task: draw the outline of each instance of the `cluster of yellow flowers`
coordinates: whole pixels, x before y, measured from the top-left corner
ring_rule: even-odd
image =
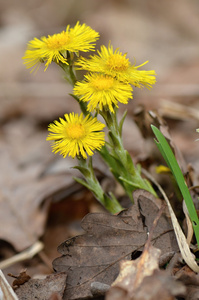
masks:
[[[59,64],[69,65],[72,58],[77,55],[77,59],[72,60],[72,67],[77,70],[85,70],[89,72],[85,76],[83,81],[76,82],[73,92],[75,97],[86,104],[88,114],[84,119],[83,114],[65,114],[65,120],[61,118],[48,126],[49,134],[46,140],[55,141],[52,145],[54,153],[60,152],[64,157],[69,156],[73,158],[81,156],[86,159],[87,155],[92,156],[95,149],[100,150],[105,143],[105,135],[101,131],[105,125],[97,120],[98,119],[90,114],[93,112],[98,113],[102,111],[109,111],[114,114],[118,106],[118,102],[126,104],[132,96],[133,90],[132,85],[140,88],[144,86],[150,89],[156,81],[154,70],[146,71],[137,69],[147,63],[137,66],[131,64],[128,58],[117,49],[114,51],[110,43],[107,48],[103,45],[97,53],[87,58],[79,57],[79,52],[95,51],[95,43],[99,36],[97,32],[85,24],[80,25],[78,21],[74,28],[67,26],[66,30],[48,37],[35,38],[28,43],[27,49],[23,58],[27,68],[31,68],[33,71],[37,71],[41,63],[45,63],[45,71],[52,62]]]

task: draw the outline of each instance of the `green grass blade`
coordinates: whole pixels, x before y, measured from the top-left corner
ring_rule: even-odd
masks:
[[[155,135],[157,140],[155,142],[158,147],[168,166],[172,172],[174,177],[175,178],[181,192],[186,204],[193,227],[197,242],[198,246],[199,244],[199,220],[194,206],[193,201],[181,170],[175,157],[168,143],[163,135],[158,128],[152,125],[151,126],[151,127]]]

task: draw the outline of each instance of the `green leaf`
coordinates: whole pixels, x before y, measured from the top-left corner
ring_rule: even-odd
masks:
[[[128,172],[134,176],[135,176],[136,173],[140,175],[140,171],[139,173],[136,169],[136,165],[135,167],[132,160],[132,158],[127,150],[125,150],[126,159],[128,168]]]
[[[126,110],[123,115],[120,121],[119,126],[119,130],[120,138],[122,136],[122,132],[123,124],[127,114],[127,110]]]
[[[141,189],[140,184],[136,184],[136,183],[125,178],[121,176],[120,175],[119,179],[131,186],[132,186],[131,192],[136,189],[140,189],[140,187]]]
[[[122,171],[123,166],[117,155],[113,153],[113,154],[108,150],[106,146],[105,146],[100,150],[100,154],[109,167],[112,173],[113,171],[115,176],[118,178],[120,175]],[[116,175],[117,173],[117,176]]]
[[[91,177],[90,176],[90,171],[84,167],[80,166],[74,166],[73,169],[77,169],[87,178]]]
[[[109,196],[104,193],[104,204],[105,202],[104,206],[110,211],[114,214],[117,213],[121,212],[123,209],[123,208],[120,204],[117,199],[113,194],[113,192],[112,194],[110,191]]]
[[[163,135],[158,128],[152,125],[151,126],[151,127],[157,139],[156,144],[158,147],[168,166],[171,170],[181,192],[187,207],[189,214],[193,226],[198,246],[199,244],[199,220],[194,206],[193,201],[188,188],[181,170],[175,157],[168,143]]]
[[[119,148],[120,148],[120,144],[116,136],[115,136],[110,130],[108,134],[114,146],[114,147]]]
[[[79,183],[85,187],[89,190],[90,190],[90,188],[89,184],[87,184],[85,180],[82,179],[77,177],[73,177],[74,180]]]

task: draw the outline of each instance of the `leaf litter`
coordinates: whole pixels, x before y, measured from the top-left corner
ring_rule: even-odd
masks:
[[[196,101],[193,101],[193,97],[192,95],[193,91],[192,86],[188,83],[194,83],[198,84],[198,67],[197,62],[194,58],[190,63],[190,57],[184,49],[183,51],[185,43],[178,48],[182,51],[179,56],[179,51],[173,51],[174,48],[169,49],[172,50],[171,55],[167,55],[167,59],[166,60],[159,56],[159,62],[163,60],[166,67],[171,66],[171,61],[169,64],[168,61],[169,59],[176,62],[177,74],[175,73],[175,69],[168,73],[170,85],[165,85],[164,87],[165,81],[161,87],[160,83],[160,89],[157,102],[157,94],[153,93],[153,92],[144,99],[141,96],[141,102],[145,101],[145,105],[149,107],[152,103],[155,108],[163,106],[163,101],[160,101],[162,96],[166,94],[166,96],[171,102],[175,101],[184,103],[189,109],[189,104],[194,105],[197,110],[198,108],[197,100],[198,98],[198,92],[196,92],[194,97]],[[176,17],[176,9],[172,10],[172,15],[170,18],[170,12],[171,4],[167,4],[168,10],[165,10],[165,7],[163,5],[163,11],[162,11],[160,6],[154,6],[155,12],[160,13],[158,12],[163,12],[166,21],[169,25],[170,30],[172,34],[179,34],[179,27],[181,31],[181,38],[183,35],[183,41],[188,45],[191,52],[192,52],[192,48],[190,48],[190,43],[188,43],[187,44],[187,39],[190,42],[190,37],[189,35],[184,35],[184,28],[187,28],[182,20],[181,15],[182,12],[188,12],[188,18],[191,22],[191,27],[189,26],[188,31],[189,31],[195,34],[199,27],[194,25],[195,18],[190,17],[192,15],[191,11],[194,10],[194,14],[195,17],[197,12],[192,5],[188,4],[184,1],[182,2],[178,1],[184,10],[179,10],[179,6],[177,6],[177,20]],[[40,121],[44,116],[44,110],[46,110],[44,106],[48,109],[49,106],[51,109],[51,118],[46,118],[47,120],[52,119],[53,112],[60,106],[60,102],[65,104],[62,104],[62,108],[59,110],[62,111],[66,106],[66,102],[64,98],[63,102],[58,99],[55,101],[54,97],[46,100],[40,98],[42,97],[30,99],[31,92],[27,93],[27,96],[24,102],[21,98],[20,101],[16,101],[16,93],[14,92],[13,100],[15,99],[16,103],[15,104],[15,109],[20,107],[20,111],[27,114],[27,105],[29,108],[29,114],[34,116],[36,118],[40,113]],[[197,146],[193,147],[193,140],[195,140],[193,137],[193,132],[195,125],[191,125],[187,131],[188,122],[178,122],[174,121],[176,122],[172,122],[172,130],[175,137],[180,145],[181,149],[183,149],[188,158],[194,162],[194,166],[197,166],[198,162],[197,161],[198,154],[197,150]],[[3,228],[4,234],[6,230],[6,227],[9,226],[10,230],[12,230],[3,235],[3,239],[7,240],[18,249],[23,248],[24,250],[25,242],[26,238],[30,245],[35,238],[29,240],[28,235],[24,234],[23,243],[20,245],[21,238],[18,239],[18,233],[20,235],[18,231],[23,230],[24,229],[20,227],[18,222],[14,223],[12,219],[16,219],[11,213],[6,220],[6,215],[1,216],[3,219],[1,217],[2,223],[6,226],[0,226],[5,228]],[[12,147],[9,143],[9,149],[5,150],[2,154],[1,167],[4,166],[3,170],[7,170],[5,178],[5,182],[0,186],[9,190],[10,186],[7,184],[11,182],[10,178],[10,174],[12,179],[17,180],[18,187],[23,186],[26,182],[27,176],[23,173],[24,178],[21,177],[20,180],[18,180],[20,176],[18,175],[22,173],[17,171],[21,170],[17,168],[15,170],[10,167],[13,163],[13,150],[12,152],[10,161],[4,162],[3,156],[6,157],[5,153],[7,154]],[[2,78],[8,78],[13,77],[12,78],[18,78],[20,81],[19,74],[20,72],[17,73],[17,77],[16,74],[15,69],[5,67],[7,68],[2,68],[4,74]],[[12,62],[12,66],[14,66],[14,60],[19,56],[15,55],[10,55],[10,44],[8,43],[7,47],[6,52],[4,50],[2,57],[4,62],[8,66],[7,62],[11,56],[13,58]],[[20,196],[16,199],[24,199],[29,192],[29,194],[33,193],[32,201],[34,201],[34,195],[37,189],[37,185],[36,184],[32,186],[30,184],[27,190],[20,194]],[[2,97],[5,98],[5,102],[9,106],[7,110],[10,113],[4,114],[2,112],[2,106],[1,109],[1,114],[6,120],[7,116],[12,116],[11,108],[13,110],[13,103],[9,104],[9,97]],[[13,199],[14,203],[15,189],[11,190],[13,192],[8,194],[4,188],[2,197],[6,203],[7,199]],[[37,217],[32,225],[35,226],[41,226],[40,233],[38,233],[38,229],[36,230],[38,234],[35,236],[38,238],[44,230],[44,225],[45,221],[43,220],[41,223],[37,222]],[[107,10],[107,6],[102,4],[106,11],[107,15],[110,14],[110,10],[114,10],[113,17],[115,12],[116,14],[117,9],[117,5],[112,4]],[[189,291],[188,291],[186,299],[197,299],[198,296],[196,291]],[[32,211],[34,218],[37,214],[36,206],[40,211],[40,204],[43,203],[43,200],[37,202],[34,207]],[[191,273],[194,278],[198,278],[198,275],[193,272],[188,268],[184,268],[184,272],[187,276],[187,273]],[[3,25],[7,25],[10,23],[5,19],[8,18],[13,14],[9,15],[9,10],[6,11],[4,7],[5,15],[4,13],[5,24]],[[95,12],[95,22],[98,17],[98,21],[100,20],[102,15],[105,21],[104,14],[100,14],[91,10],[93,15]],[[176,82],[181,84],[177,85],[176,84],[177,96],[173,96],[172,91],[173,83],[177,83]],[[34,141],[38,146],[40,148],[39,152],[41,153],[41,146],[39,142],[44,138],[41,135],[36,142],[36,138]],[[124,14],[125,17],[124,21],[127,22],[127,17],[132,20],[132,11],[129,10],[129,14]],[[118,29],[119,29],[123,36],[123,28],[116,27],[115,35],[118,39]],[[27,152],[26,159],[26,164],[29,159],[33,157],[34,150],[31,154]],[[103,24],[104,28],[110,30],[110,26],[106,26],[106,22],[97,22]],[[32,235],[32,229],[28,228],[29,224],[27,217],[27,222],[24,223]],[[154,280],[149,286],[149,287],[153,286],[154,288],[158,283]],[[21,90],[22,89],[26,88],[26,83],[25,81],[21,83]],[[183,61],[182,53],[186,53],[185,64]],[[147,39],[145,39],[145,46],[151,47],[151,43],[146,43]],[[118,16],[122,17],[120,12],[118,9],[118,15],[115,15],[115,18],[118,19]],[[190,290],[194,285],[193,280],[189,284]],[[40,179],[40,177],[35,176],[34,179],[37,183]],[[7,35],[6,30],[7,26],[2,26],[2,34],[4,29]],[[135,41],[129,38],[127,40],[132,42],[134,48]],[[186,88],[189,87],[190,93],[186,95]],[[24,74],[24,78],[28,77],[27,76],[27,72],[25,70]],[[173,112],[173,105],[170,105],[170,111]],[[15,54],[16,54],[16,44],[15,47],[12,47]],[[159,38],[166,35],[161,35],[161,29],[159,33]],[[21,209],[24,205],[25,199],[20,206]],[[30,140],[25,140],[26,144],[30,143],[31,138]],[[129,34],[132,35],[132,31],[133,30],[129,29]],[[163,43],[167,43],[169,35],[167,35],[167,39]],[[193,68],[196,70],[195,75],[193,75]],[[7,70],[10,70],[11,73],[5,74]],[[183,135],[185,136],[187,142],[184,142]],[[155,55],[156,59],[158,52],[154,51]],[[0,212],[6,207],[2,206],[1,207]],[[172,57],[174,52],[177,53],[176,56]],[[31,170],[35,170],[32,163]],[[42,20],[46,22],[47,18],[43,18]],[[131,26],[128,28],[137,28],[135,26]],[[65,90],[62,96],[65,98]],[[41,160],[39,163],[41,168],[42,163]],[[147,13],[150,11],[146,6]],[[159,53],[163,53],[164,56],[164,51],[159,51]],[[198,289],[197,284],[195,284],[196,290]],[[192,42],[195,41],[194,38],[191,38]],[[41,19],[39,13],[37,17]],[[53,186],[55,184],[52,177]],[[20,3],[17,8],[20,9]],[[143,10],[143,6],[141,6],[141,11]],[[132,146],[132,140],[129,139]],[[197,196],[195,201],[198,202]],[[141,31],[142,32],[143,27],[141,26]],[[125,40],[126,42],[126,35],[124,36]],[[181,61],[179,65],[179,57]],[[168,83],[168,79],[166,79],[166,83]],[[167,118],[171,116],[167,114]],[[24,151],[20,152],[24,155]],[[51,182],[49,182],[49,186],[51,186]],[[62,22],[65,22],[62,17]],[[143,16],[146,14],[139,14]],[[54,21],[56,24],[56,17]],[[16,33],[13,37],[18,35]],[[46,209],[45,214],[48,213]],[[182,269],[180,267],[179,273]],[[186,280],[183,281],[188,284]],[[136,23],[137,19],[134,18]],[[132,132],[128,135],[131,136]],[[178,30],[174,30],[178,27]],[[107,36],[111,34],[107,33]],[[7,57],[7,60],[3,58]],[[9,90],[13,90],[11,87]],[[191,96],[192,97],[191,102],[190,101]],[[38,113],[38,107],[40,108]],[[195,148],[195,154],[193,153]],[[41,220],[41,216],[38,218]],[[47,217],[44,215],[44,219]],[[179,279],[183,279],[180,276]],[[172,21],[172,27],[171,24],[171,19]],[[145,52],[147,52],[146,49],[145,47]],[[18,80],[17,84],[20,83]],[[25,210],[24,208],[24,213],[26,213]],[[47,12],[49,10],[44,10]],[[24,46],[25,39],[23,43]],[[5,83],[3,81],[3,86]],[[23,108],[25,104],[25,109]],[[163,114],[166,115],[164,111]],[[189,118],[189,123],[191,121]],[[46,155],[46,153],[48,152],[44,151]],[[15,229],[17,231],[15,234]],[[137,13],[137,10],[134,11]],[[184,79],[184,82],[181,80]],[[29,208],[29,205],[26,207]],[[56,300],[59,297],[57,296]],[[14,11],[12,7],[13,13]],[[138,36],[140,36],[138,32]],[[151,61],[154,59],[150,59]],[[179,136],[179,132],[181,133]],[[32,203],[31,201],[28,203]],[[159,298],[161,299],[161,295]],[[17,33],[17,31],[14,32]],[[148,31],[147,34],[148,37]],[[6,57],[5,55],[7,53]],[[159,63],[156,64],[159,65]],[[1,149],[2,152],[2,146]],[[15,177],[12,176],[15,175]],[[82,14],[82,9],[81,12]],[[168,17],[169,14],[169,19]],[[198,18],[197,21],[198,23]],[[150,29],[149,32],[150,34]],[[9,36],[8,39],[9,41]],[[139,98],[138,101],[139,103]],[[187,105],[188,102],[188,107]],[[31,177],[30,180],[31,182]],[[13,243],[12,241],[13,238]],[[150,288],[149,291],[150,293]],[[28,105],[27,104],[28,101]],[[6,210],[5,213],[6,214]]]
[[[21,287],[16,290],[16,293],[19,299],[30,300],[34,299],[45,300],[50,299],[50,298],[54,293],[58,294],[62,299],[66,283],[66,276],[68,276],[64,273],[60,273],[58,274],[52,274],[43,279],[31,279],[27,282],[20,286]]]
[[[159,299],[161,294],[161,299],[166,300],[173,299],[174,295],[185,295],[185,288],[182,283],[177,283],[165,272],[161,272],[159,269],[159,259],[161,254],[161,250],[152,246],[151,241],[153,237],[153,233],[162,214],[165,207],[165,205],[162,205],[154,221],[149,233],[148,238],[143,251],[140,257],[133,261],[122,261],[120,264],[120,272],[118,276],[112,285],[106,296],[106,300],[117,299],[117,300],[124,299],[148,299],[154,300]],[[156,285],[151,292],[151,287],[154,283]],[[169,286],[166,285],[170,282]]]
[[[0,216],[1,222],[6,225],[0,227],[0,239],[4,240],[10,243],[17,251],[21,251],[30,246],[44,233],[44,228],[50,203],[53,199],[54,195],[61,190],[66,189],[74,183],[70,172],[65,171],[63,177],[63,166],[61,171],[56,167],[58,160],[53,160],[50,151],[46,151],[47,146],[45,140],[46,133],[41,132],[38,134],[34,123],[28,125],[28,129],[24,130],[27,126],[27,120],[16,120],[12,125],[2,127],[3,138],[0,142],[1,152],[0,161],[4,176],[0,176]],[[70,163],[68,159],[64,165],[66,170],[70,168]],[[27,159],[31,157],[32,161]],[[45,149],[44,153],[41,149]],[[54,165],[54,171],[52,168]]]
[[[95,282],[99,282],[110,285],[116,277],[119,271],[119,262],[124,259],[127,260],[132,260],[132,253],[138,251],[142,251],[147,239],[149,230],[159,209],[155,202],[155,200],[151,194],[144,191],[137,191],[134,196],[135,200],[135,204],[127,210],[122,211],[119,215],[110,216],[109,214],[100,213],[90,214],[86,215],[82,221],[81,226],[87,233],[70,239],[60,245],[57,250],[63,255],[54,260],[53,265],[56,272],[66,272],[68,276],[67,279],[67,285],[63,299],[79,299],[92,297],[91,288],[91,283]],[[153,243],[162,250],[162,255],[169,253],[178,251],[178,248],[170,219],[164,213],[160,218],[159,222],[154,232]],[[151,207],[146,209],[145,202]]]
[[[23,120],[15,123],[15,131],[9,131],[7,135],[7,144],[1,141],[3,146],[2,165],[7,166],[7,172],[2,180],[1,185],[3,187],[0,204],[1,219],[7,226],[1,227],[0,233],[2,239],[9,241],[19,252],[31,244],[41,236],[44,231],[44,227],[48,209],[48,199],[52,197],[55,192],[72,184],[72,180],[66,177],[66,170],[63,171],[63,163],[61,173],[58,160],[53,160],[52,164],[49,164],[49,156],[42,157],[41,151],[35,152],[34,147],[44,147],[44,143],[39,143],[44,140],[43,134],[30,136],[31,132],[27,132],[24,138],[18,135],[16,136],[25,150],[22,155],[21,148],[17,145],[13,139],[15,133],[19,132],[23,126]],[[120,216],[113,216],[114,218],[124,216],[137,221],[133,223],[129,223],[132,227],[132,235],[123,235],[122,230],[129,231],[122,227],[121,222],[115,227],[114,222],[110,222],[111,216],[104,214],[102,218],[97,219],[87,216],[82,222],[82,228],[89,233],[87,237],[75,237],[60,246],[59,251],[63,256],[63,264],[60,264],[61,258],[59,258],[53,263],[55,270],[65,269],[69,272],[67,281],[68,285],[65,290],[63,299],[79,299],[83,296],[88,297],[95,295],[99,295],[100,289],[103,295],[107,289],[118,275],[119,269],[119,263],[122,259],[131,260],[135,253],[141,251],[147,239],[147,233],[150,229],[154,218],[160,206],[150,195],[137,195],[138,200],[136,205],[129,210],[126,216],[124,211]],[[162,265],[166,263],[178,249],[173,232],[173,228],[170,222],[168,223],[162,218],[161,223],[163,228],[167,224],[167,233],[162,234],[161,229],[157,227],[154,233],[153,246],[164,250],[159,260]],[[149,287],[164,276],[155,271],[153,278],[143,279],[149,282]],[[106,227],[102,219],[110,225],[110,230],[105,230],[100,233],[99,226]],[[192,289],[192,285],[189,289],[189,294],[193,293],[197,294],[197,286]],[[121,233],[117,234],[118,226],[121,226]],[[21,205],[21,210],[17,209],[19,201]],[[139,236],[136,237],[135,231],[138,230]],[[23,288],[23,293],[26,293],[25,284]],[[137,217],[131,211],[135,210]],[[31,131],[31,126],[35,126],[33,122],[29,129]],[[164,123],[161,128],[166,129]],[[95,290],[97,285],[99,286],[98,291]],[[77,247],[76,251],[70,249]],[[112,257],[108,256],[110,250]],[[28,145],[24,148],[25,141]],[[33,161],[28,161],[30,156]],[[126,243],[132,240],[132,244]],[[116,251],[119,247],[122,251]],[[33,140],[32,144],[27,141]],[[108,238],[103,240],[104,235]],[[176,247],[172,248],[173,242]],[[73,264],[69,262],[74,259]],[[163,289],[161,284],[159,290]],[[69,250],[64,249],[65,245]],[[9,151],[13,147],[14,151]],[[103,258],[107,255],[107,260]],[[166,282],[167,276],[165,275],[165,281]],[[171,142],[173,140],[168,136]],[[165,217],[168,218],[168,212]],[[57,260],[60,263],[56,265]],[[88,267],[88,261],[91,263]],[[146,201],[145,197],[150,200]],[[141,287],[141,291],[145,290]],[[85,268],[84,272],[81,270]]]

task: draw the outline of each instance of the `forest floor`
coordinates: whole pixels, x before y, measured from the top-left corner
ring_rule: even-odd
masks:
[[[52,0],[40,3],[35,1],[15,3],[0,0],[0,29],[0,124],[0,164],[1,168],[0,183],[0,268],[12,286],[14,278],[6,274],[25,275],[25,284],[16,283],[16,293],[19,299],[86,299],[91,298],[102,299],[119,272],[119,261],[125,259],[132,262],[131,268],[138,268],[140,253],[150,255],[148,261],[154,271],[151,280],[124,295],[124,291],[117,289],[106,295],[107,299],[157,299],[161,293],[163,299],[182,299],[191,300],[198,299],[199,291],[198,287],[199,277],[181,261],[178,247],[169,215],[166,208],[160,217],[158,224],[152,236],[153,246],[144,247],[147,240],[146,232],[150,230],[161,206],[149,194],[138,190],[134,196],[136,205],[131,205],[120,186],[115,185],[109,171],[96,153],[94,165],[103,188],[111,187],[121,203],[128,209],[117,216],[110,216],[94,198],[92,194],[74,181],[73,176],[79,176],[78,171],[73,169],[77,161],[52,154],[50,145],[46,141],[48,124],[69,112],[79,112],[79,106],[70,95],[72,88],[64,81],[62,71],[52,64],[44,74],[42,66],[36,75],[30,74],[21,61],[26,48],[26,44],[30,39],[62,31],[70,23],[72,27],[78,19],[101,33],[97,47],[111,41],[115,48],[119,47],[133,62],[136,57],[136,66],[149,59],[145,69],[155,69],[157,76],[157,83],[150,91],[146,89],[134,89],[134,96],[127,106],[128,112],[123,131],[124,143],[134,161],[139,163],[151,173],[162,186],[169,198],[180,223],[185,231],[182,204],[177,198],[169,175],[155,173],[156,166],[164,163],[154,142],[154,137],[149,128],[150,123],[162,122],[172,137],[170,141],[181,154],[180,163],[182,170],[189,177],[191,185],[199,186],[198,134],[196,130],[199,126],[199,21],[198,16],[199,6],[197,2],[177,1],[167,1],[167,5],[154,0],[147,4],[143,1],[111,1],[103,0],[98,3],[88,1],[74,1]],[[147,298],[148,290],[152,286],[160,288],[151,298]],[[18,261],[16,255],[23,253],[26,257]],[[30,246],[37,254],[28,256]],[[120,117],[125,109],[126,105],[120,105]],[[105,229],[103,223],[110,224],[110,230]],[[197,188],[194,192],[197,210]],[[156,119],[152,118],[148,111],[155,113]],[[9,258],[14,258],[14,262],[9,263]],[[162,249],[161,256],[156,248]],[[142,295],[140,289],[144,290]]]

